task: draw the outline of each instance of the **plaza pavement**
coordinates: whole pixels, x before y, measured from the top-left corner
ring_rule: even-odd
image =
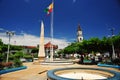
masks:
[[[17,71],[4,74],[0,75],[0,80],[47,80],[47,74],[46,76],[47,70],[49,70],[57,68],[62,68],[65,67],[63,68],[72,67],[85,67],[98,68],[98,66],[96,65],[82,65],[78,64],[66,65],[55,65],[57,66],[53,65],[47,65],[33,64],[33,62],[28,62],[23,64],[28,67],[27,68],[27,69]],[[108,69],[118,71],[120,72],[120,70],[111,68],[106,68]],[[104,68],[106,67],[102,67],[100,68]]]

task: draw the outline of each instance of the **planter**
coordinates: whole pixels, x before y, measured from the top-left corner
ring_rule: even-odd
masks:
[[[115,65],[103,64],[99,63],[96,65],[103,67],[108,67],[120,69],[120,66],[116,65]]]
[[[14,68],[3,70],[0,71],[0,74],[3,74],[16,71],[28,68],[25,66],[20,67]]]

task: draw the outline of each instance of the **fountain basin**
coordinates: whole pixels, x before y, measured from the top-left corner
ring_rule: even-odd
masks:
[[[51,62],[42,62],[39,64],[44,65],[70,65],[74,63],[72,62],[66,62],[68,61],[64,62],[53,61]]]
[[[88,80],[96,80],[98,79],[103,80],[107,80],[105,79],[110,80],[120,80],[120,73],[115,71],[105,69],[97,68],[80,68],[76,67],[78,68],[60,68],[52,70],[49,70],[47,73],[48,80],[83,80],[81,79],[85,80],[83,79]]]
[[[73,64],[73,61],[69,60],[57,60],[49,61],[51,60],[47,60],[42,62],[39,64],[46,65],[69,65]]]

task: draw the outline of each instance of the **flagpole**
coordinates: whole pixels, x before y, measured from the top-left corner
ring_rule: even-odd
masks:
[[[54,19],[54,0],[52,0],[53,5],[53,9],[51,15],[51,44],[53,44],[53,25],[54,21],[53,23]],[[51,45],[51,50],[50,57],[50,61],[53,61],[53,45]]]

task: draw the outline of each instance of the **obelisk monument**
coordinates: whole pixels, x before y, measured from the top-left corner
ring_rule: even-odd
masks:
[[[41,22],[41,31],[40,38],[39,51],[38,56],[39,60],[44,60],[45,59],[45,55],[44,42],[44,25],[42,20]]]

